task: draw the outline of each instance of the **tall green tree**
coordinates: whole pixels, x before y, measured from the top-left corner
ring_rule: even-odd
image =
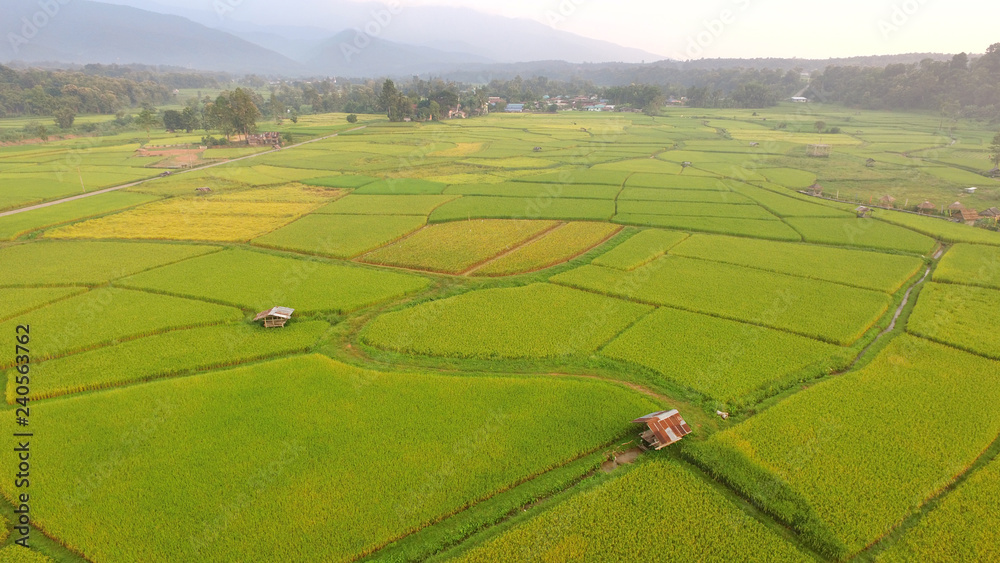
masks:
[[[994,165],[994,167],[1000,167],[1000,132],[993,139],[990,148],[990,158]]]
[[[230,96],[230,106],[234,129],[246,136],[256,131],[257,127],[256,122],[262,115],[259,109],[255,103],[250,92],[242,88],[237,88]]]
[[[76,115],[76,111],[70,106],[66,105],[55,111],[54,118],[55,123],[62,129],[70,129],[74,123]]]
[[[151,130],[162,123],[160,118],[157,114],[155,109],[144,108],[135,119],[134,122],[139,128],[147,132],[147,140],[151,139]]]

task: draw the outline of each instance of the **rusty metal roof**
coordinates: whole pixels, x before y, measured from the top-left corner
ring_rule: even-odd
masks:
[[[273,308],[262,312],[257,315],[254,320],[255,322],[269,317],[274,317],[286,319],[291,319],[292,314],[294,313],[294,309],[283,307],[275,307]]]
[[[661,449],[679,441],[693,431],[677,410],[653,413],[632,421],[636,423],[646,423],[654,439],[650,439],[649,433],[644,434],[644,439],[657,449]]]

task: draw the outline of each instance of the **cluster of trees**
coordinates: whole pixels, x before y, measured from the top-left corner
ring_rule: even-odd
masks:
[[[977,119],[996,120],[1000,117],[1000,44],[994,44],[987,50],[986,54],[974,60],[965,54],[956,55],[949,61],[936,61],[928,58],[917,64],[891,64],[883,68],[868,68],[841,66],[828,68],[821,74],[814,77],[810,94],[821,101],[840,103],[853,107],[869,109],[925,110],[940,111],[944,116],[952,118],[965,117]]]
[[[0,65],[0,117],[37,116],[57,116],[60,127],[67,122],[71,127],[74,116],[80,113],[113,114],[123,109],[146,103],[155,105],[168,103],[173,97],[172,90],[161,84],[149,81],[137,82],[129,79],[98,76],[77,72],[30,70],[19,71]]]

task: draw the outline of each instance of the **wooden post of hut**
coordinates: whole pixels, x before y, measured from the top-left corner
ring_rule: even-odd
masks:
[[[832,146],[824,144],[816,144],[812,145],[808,145],[808,149],[807,153],[809,157],[824,158],[829,158],[832,153]]]
[[[263,327],[267,328],[281,328],[285,326],[287,322],[291,319],[294,309],[283,307],[274,307],[274,308],[261,312],[254,318],[254,322],[264,321]]]
[[[660,450],[679,441],[685,436],[692,432],[690,427],[681,416],[677,410],[672,410],[653,413],[632,421],[633,423],[644,424],[648,425],[648,430],[641,435],[642,439],[651,447]]]

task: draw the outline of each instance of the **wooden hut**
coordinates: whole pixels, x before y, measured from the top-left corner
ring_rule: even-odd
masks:
[[[987,218],[995,218],[1000,217],[1000,208],[992,207],[979,213],[980,217]]]
[[[825,158],[829,158],[832,153],[832,145],[820,144],[815,144],[813,145],[808,145],[807,153],[809,157]]]
[[[693,166],[692,162],[688,161],[686,161],[682,163],[682,168],[685,168]]]
[[[959,213],[958,218],[959,216],[960,220],[968,225],[974,225],[976,221],[980,220],[980,216],[977,211],[970,209],[962,209]]]
[[[890,195],[886,195],[879,199],[880,204],[884,207],[894,207],[894,203],[896,202],[896,199]]]
[[[212,189],[208,187],[201,187],[196,189],[196,192],[200,195],[206,195],[212,193]]]
[[[989,176],[995,178],[1000,177],[1000,166],[989,171]]]
[[[866,206],[860,206],[855,210],[858,218],[867,218],[871,217],[872,213],[872,209]]]
[[[876,163],[875,159],[871,158],[868,158],[866,162],[866,167],[872,168],[874,167]]]
[[[633,423],[644,424],[648,425],[648,430],[642,434],[642,438],[649,446],[659,450],[677,442],[692,432],[690,426],[686,423],[677,410],[672,410],[653,413],[632,421]]]
[[[815,183],[807,189],[809,195],[818,197],[822,197],[824,192],[824,188],[819,183]]]
[[[283,307],[274,307],[274,308],[261,312],[254,318],[254,322],[264,321],[264,328],[279,328],[284,327],[287,322],[291,319],[294,309]]]
[[[937,208],[932,202],[926,201],[917,206],[919,212],[924,214],[928,214],[932,212]]]
[[[950,205],[949,205],[947,209],[952,216],[958,216],[966,208],[961,202],[956,202]]]

